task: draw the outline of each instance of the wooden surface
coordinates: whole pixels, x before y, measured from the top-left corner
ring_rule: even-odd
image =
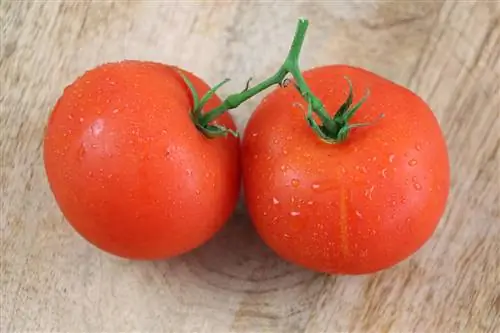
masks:
[[[492,1],[424,1],[372,2],[328,1],[248,4],[226,1],[176,4],[170,1],[93,2],[1,1],[1,192],[1,332],[261,332],[500,332],[500,217],[499,213],[500,3]],[[229,224],[210,242],[194,252],[166,262],[129,262],[104,254],[86,243],[66,224],[49,191],[42,164],[41,141],[46,118],[63,88],[85,70],[102,62],[127,58],[156,60],[189,68],[212,84],[227,76],[234,78],[222,94],[241,89],[249,75],[259,80],[275,70],[285,56],[299,15],[312,21],[302,57],[302,68],[331,63],[347,63],[367,68],[411,88],[428,101],[438,117],[449,143],[452,172],[452,190],[446,214],[433,238],[412,258],[391,269],[371,276],[337,277],[312,273],[279,260],[256,236],[241,206]],[[233,113],[241,129],[258,101],[258,97]]]

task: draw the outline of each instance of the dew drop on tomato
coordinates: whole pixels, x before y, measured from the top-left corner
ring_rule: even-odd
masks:
[[[414,159],[412,159],[408,161],[408,165],[410,166],[414,166],[417,165],[417,161]]]

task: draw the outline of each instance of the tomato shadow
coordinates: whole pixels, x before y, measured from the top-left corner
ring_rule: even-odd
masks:
[[[204,283],[219,289],[251,293],[260,293],[298,284],[316,277],[318,274],[302,268],[286,261],[277,256],[261,239],[254,228],[244,204],[240,201],[233,215],[226,225],[210,240],[199,248],[189,253],[169,261],[169,267],[182,265],[185,269],[183,274],[187,278],[195,276],[203,279]]]

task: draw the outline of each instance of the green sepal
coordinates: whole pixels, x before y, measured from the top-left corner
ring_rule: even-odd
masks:
[[[210,138],[214,138],[222,136],[227,136],[228,133],[232,135],[237,138],[239,135],[237,132],[229,128],[216,124],[207,124],[209,125],[201,126],[197,126],[199,130],[203,132],[206,136]]]
[[[183,73],[179,71],[180,76],[181,76],[188,87],[192,95],[193,99],[193,108],[190,112],[192,120],[197,128],[206,136],[210,138],[213,138],[221,136],[227,136],[228,133],[238,138],[238,133],[233,130],[217,124],[205,124],[203,121],[203,117],[202,110],[205,105],[220,87],[230,81],[229,77],[225,79],[213,87],[209,90],[204,95],[200,100],[196,90],[191,82]]]
[[[201,110],[200,105],[200,101],[199,96],[191,81],[180,71],[178,71],[181,77],[188,87],[192,95],[193,99],[193,109],[190,111],[194,114],[195,118],[197,116],[196,111]]]

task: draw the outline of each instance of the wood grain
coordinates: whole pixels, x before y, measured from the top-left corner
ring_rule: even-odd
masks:
[[[1,165],[1,332],[233,332],[500,332],[500,184],[499,180],[500,112],[500,2],[490,1],[381,1],[366,2],[335,1],[289,2],[204,1],[200,2],[122,1],[102,2],[2,1],[0,5],[1,23],[1,107],[0,111]],[[87,244],[65,223],[47,186],[41,156],[41,141],[47,116],[63,88],[84,71],[102,62],[130,58],[160,61],[189,68],[212,84],[229,75],[233,80],[223,91],[227,94],[241,88],[250,75],[257,81],[274,71],[284,59],[298,16],[309,17],[311,24],[302,59],[302,68],[331,63],[347,63],[367,68],[413,89],[430,104],[439,119],[448,141],[452,170],[452,189],[447,211],[434,237],[415,256],[391,269],[370,276],[338,277],[312,273],[278,259],[257,237],[241,205],[228,225],[212,241],[194,252],[169,261],[149,262],[130,262],[106,255]],[[256,98],[232,113],[241,129],[260,98]]]

